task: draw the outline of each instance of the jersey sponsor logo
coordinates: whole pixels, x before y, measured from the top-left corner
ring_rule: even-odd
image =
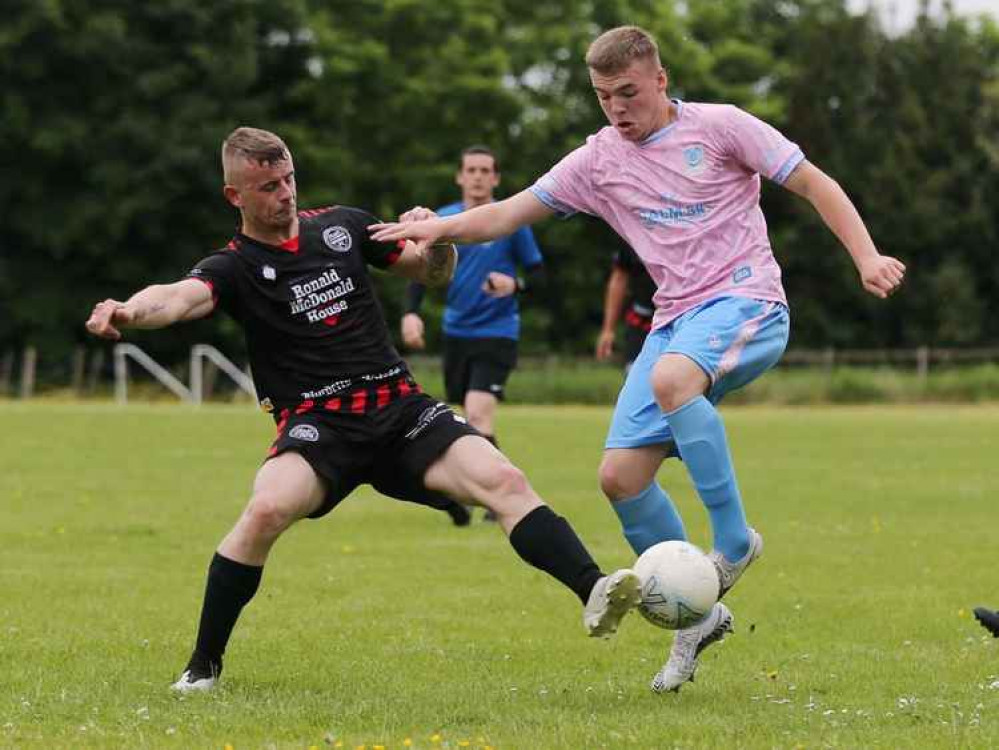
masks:
[[[368,381],[378,381],[398,375],[403,372],[402,366],[398,365],[385,371],[374,374],[366,374],[361,376],[361,380]]]
[[[681,204],[671,196],[664,194],[660,197],[666,205],[665,208],[639,209],[637,213],[643,224],[647,229],[657,225],[672,226],[687,225],[692,226],[704,219],[709,214],[709,208],[704,202]]]
[[[318,389],[304,392],[300,394],[303,400],[313,400],[334,395],[343,391],[353,384],[353,380],[348,378],[334,381]]]
[[[313,425],[301,424],[292,428],[289,433],[289,437],[295,439],[307,442],[318,442],[319,438],[319,433],[317,428]]]
[[[337,324],[339,314],[347,310],[349,306],[347,300],[341,298],[355,290],[355,283],[352,277],[341,278],[335,269],[329,268],[316,278],[300,283],[291,284],[290,288],[294,298],[290,303],[290,311],[292,315],[304,313],[309,323],[321,322],[328,326]]]
[[[263,278],[269,281],[276,281],[277,275],[275,268],[269,265],[264,265],[261,270],[261,274]]]
[[[749,266],[742,266],[735,270],[732,277],[734,283],[741,283],[752,276],[752,268]]]
[[[348,252],[352,245],[352,238],[348,230],[341,226],[327,227],[322,234],[323,241],[329,249],[338,252]]]
[[[721,338],[716,334],[711,334],[708,339],[708,347],[714,350],[720,348],[722,344]]]

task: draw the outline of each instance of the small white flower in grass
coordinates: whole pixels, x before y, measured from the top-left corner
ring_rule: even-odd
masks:
[[[823,712],[823,716],[828,716],[832,715],[836,713],[834,709],[829,709]]]
[[[176,728],[171,726],[166,729],[165,732],[168,735],[173,735],[177,732]]]
[[[135,712],[138,717],[148,720],[149,718],[149,710],[147,706],[142,706]]]

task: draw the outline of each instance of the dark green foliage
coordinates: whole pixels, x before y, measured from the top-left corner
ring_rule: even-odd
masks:
[[[491,144],[502,156],[504,196],[522,189],[603,123],[582,60],[595,33],[615,25],[635,22],[656,33],[675,95],[694,100],[734,102],[779,126],[852,194],[880,248],[911,265],[906,291],[885,305],[862,293],[849,259],[809,206],[778,188],[766,187],[763,201],[793,307],[795,346],[883,346],[983,344],[999,338],[999,266],[994,260],[999,231],[999,28],[950,16],[922,19],[903,36],[887,36],[870,17],[848,15],[843,0],[732,0],[678,4],[648,0],[489,0],[355,0],[346,3],[299,0],[141,3],[13,0],[0,33],[0,159],[5,178],[0,182],[0,351],[32,342],[49,361],[84,340],[82,323],[95,300],[126,296],[148,282],[176,280],[199,258],[228,239],[235,217],[221,197],[218,146],[227,132],[242,123],[280,131],[296,154],[304,207],[333,202],[360,205],[388,218],[415,203],[437,206],[457,198],[453,177],[459,149],[475,141]],[[576,219],[537,227],[554,284],[551,293],[525,311],[526,349],[586,352],[592,343],[614,239],[594,223]],[[232,326],[204,323],[135,338],[167,360],[182,361],[192,341],[214,341],[236,356],[241,346]],[[402,286],[382,278],[387,313],[395,323]]]

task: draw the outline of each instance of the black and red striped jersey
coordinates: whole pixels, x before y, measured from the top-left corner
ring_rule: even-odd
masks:
[[[408,376],[405,364],[393,344],[367,267],[388,268],[401,254],[396,245],[371,241],[367,228],[378,220],[367,212],[354,208],[336,206],[299,213],[299,236],[280,246],[268,245],[237,232],[227,247],[204,258],[187,275],[211,286],[216,309],[225,310],[244,330],[256,392],[266,410],[292,408],[305,403],[322,403]]]

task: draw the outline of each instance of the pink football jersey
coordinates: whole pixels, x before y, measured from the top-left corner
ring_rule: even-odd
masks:
[[[736,296],[786,303],[780,272],[769,242],[765,220],[759,204],[761,174],[781,184],[805,157],[799,147],[766,123],[734,106],[677,102],[678,119],[641,142],[628,141],[609,125],[587,139],[587,143],[570,153],[530,188],[534,195],[555,211],[566,215],[581,211],[604,219],[635,249],[657,286],[653,328],[659,328],[690,309],[717,297]]]

